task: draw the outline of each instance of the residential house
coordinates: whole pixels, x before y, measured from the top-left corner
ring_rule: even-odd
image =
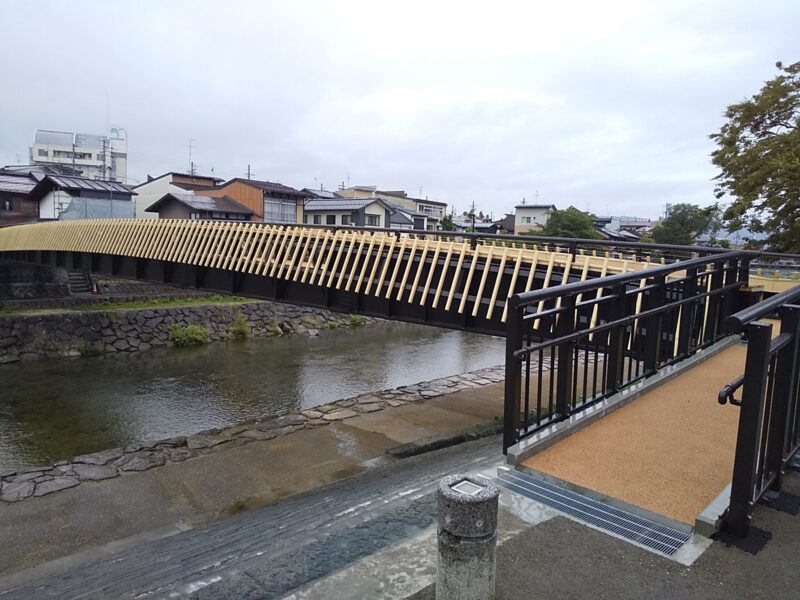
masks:
[[[303,223],[320,225],[388,228],[392,212],[391,207],[383,200],[370,198],[362,199],[355,199],[342,198],[334,200],[327,200],[319,199],[309,200],[305,203]]]
[[[337,191],[338,196],[349,198],[378,198],[423,214],[427,215],[426,229],[435,230],[439,228],[439,223],[446,213],[447,203],[424,199],[409,197],[407,193],[401,190],[395,191],[378,190],[376,186],[353,186]]]
[[[428,216],[424,213],[410,209],[390,201],[385,202],[393,211],[390,218],[390,228],[416,230],[428,230]]]
[[[315,198],[320,199],[325,199],[330,200],[339,198],[336,192],[327,190],[320,188],[319,190],[308,188],[304,188],[300,191],[306,194],[306,198],[313,199]]]
[[[85,178],[123,182],[127,181],[127,134],[123,128],[112,128],[108,135],[101,135],[38,129],[35,134],[33,144],[30,148],[30,161],[37,166],[68,167],[78,171]]]
[[[38,203],[40,220],[98,219],[107,218],[133,218],[135,213],[132,198],[136,193],[129,187],[119,183],[71,176],[45,175],[31,190],[28,197],[30,201]]]
[[[497,233],[509,233],[513,234],[515,230],[515,216],[513,213],[509,214],[507,213],[503,218],[499,220],[494,222],[497,226]]]
[[[187,193],[177,193],[171,192],[166,194],[152,205],[145,210],[151,213],[156,213],[159,219],[179,219],[204,220],[208,219],[230,221],[249,221],[253,215],[253,211],[228,197],[217,198]]]
[[[556,210],[555,205],[549,204],[526,204],[523,200],[523,203],[515,207],[514,233],[519,234],[523,234],[537,231],[544,227],[548,221],[551,213]]]
[[[253,211],[252,220],[261,221],[268,223],[303,223],[303,210],[305,201],[309,196],[307,192],[301,191],[279,183],[241,178],[236,178],[213,188],[199,189],[194,192],[198,195],[221,198],[226,196]]]
[[[169,193],[180,194],[194,193],[194,190],[212,188],[224,180],[211,176],[205,176],[175,172],[168,172],[156,177],[148,176],[147,181],[134,187],[137,194],[135,201],[135,217],[142,219],[151,219],[158,218],[158,213],[148,212],[149,207]]]
[[[37,221],[39,216],[38,204],[29,200],[29,195],[37,183],[36,179],[25,173],[16,173],[0,170],[0,226],[24,223]]]

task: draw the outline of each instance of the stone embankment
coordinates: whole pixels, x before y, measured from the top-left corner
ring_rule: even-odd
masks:
[[[304,428],[323,427],[331,423],[411,403],[418,403],[433,398],[471,388],[479,388],[504,380],[504,368],[499,366],[397,388],[369,393],[319,406],[293,414],[271,415],[224,428],[210,430],[195,434],[101,451],[61,461],[49,466],[25,469],[0,478],[0,502],[16,502],[77,486],[82,483],[108,479],[173,463],[182,462],[195,457],[247,444],[257,440],[268,440],[293,433]]]
[[[295,332],[314,334],[320,329],[335,328],[374,322],[375,319],[352,315],[344,315],[321,309],[261,301],[239,303],[201,304],[141,309],[94,310],[0,316],[0,364],[30,359],[88,355],[94,356],[106,353],[139,352],[172,345],[170,330],[174,325],[201,324],[207,329],[209,341],[220,341],[248,335],[257,336],[278,335]],[[246,331],[242,331],[242,323],[246,324]]]

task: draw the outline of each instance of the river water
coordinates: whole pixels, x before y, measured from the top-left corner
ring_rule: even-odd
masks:
[[[212,344],[201,348],[161,349],[138,354],[23,362],[0,366],[0,475],[26,467],[43,465],[84,453],[140,442],[194,433],[285,410],[295,411],[366,392],[401,386],[504,363],[504,341],[499,338],[401,323],[386,323],[362,328],[322,331],[318,338],[301,335]]]

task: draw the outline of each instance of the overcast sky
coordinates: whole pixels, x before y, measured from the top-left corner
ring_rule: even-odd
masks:
[[[471,203],[497,217],[522,200],[545,202],[604,214],[658,216],[666,203],[689,202],[706,205],[714,201],[709,135],[721,127],[725,106],[750,96],[777,73],[773,63],[800,61],[800,4],[797,0],[620,2],[367,2],[103,1],[59,2],[6,0],[0,4],[0,48],[3,60],[0,94],[0,164],[26,163],[36,128],[103,133],[108,123],[128,130],[130,183],[171,170],[189,170],[189,138],[194,138],[193,158],[200,172],[228,178],[244,175],[249,162],[254,177],[295,186],[337,188],[341,183],[403,189],[465,209]]]

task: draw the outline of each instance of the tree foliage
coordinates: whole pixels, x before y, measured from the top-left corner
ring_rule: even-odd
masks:
[[[440,225],[443,231],[455,231],[455,226],[453,220],[452,214],[444,216],[440,221]]]
[[[548,220],[542,229],[541,234],[546,236],[576,238],[587,239],[596,239],[600,237],[594,227],[595,216],[590,213],[581,211],[573,207],[563,210],[556,210],[550,213]]]
[[[725,113],[727,120],[718,133],[709,136],[717,143],[717,148],[712,154],[712,161],[720,169],[715,190],[716,197],[732,196],[733,202],[722,215],[727,227],[734,231],[746,227],[755,232],[767,232],[767,244],[774,250],[800,252],[800,62],[787,66],[777,63],[780,74],[764,84],[760,91],[748,100],[729,106]]]
[[[710,233],[714,234],[720,229],[719,214],[719,209],[717,205],[705,208],[701,208],[696,205],[685,203],[679,203],[669,207],[666,217],[652,230],[652,239],[659,244],[691,245],[695,243],[698,236],[704,233]]]

